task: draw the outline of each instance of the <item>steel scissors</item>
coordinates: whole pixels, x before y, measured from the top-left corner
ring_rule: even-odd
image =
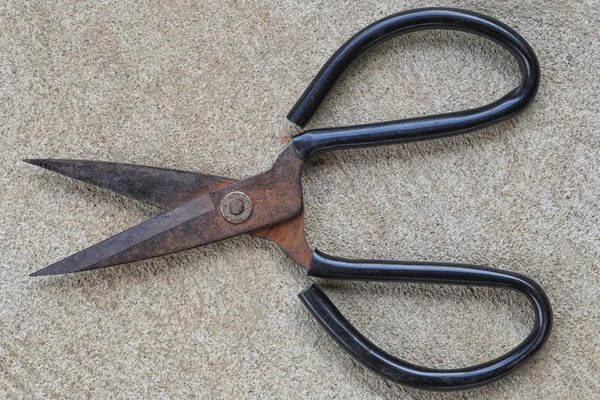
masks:
[[[394,382],[426,390],[452,390],[467,389],[492,382],[510,373],[531,357],[547,340],[552,324],[552,313],[548,298],[540,286],[530,278],[516,273],[475,265],[411,262],[351,260],[331,256],[309,247],[304,238],[303,202],[300,175],[303,164],[316,154],[328,151],[441,138],[480,129],[515,116],[533,101],[539,85],[539,64],[531,47],[517,32],[499,21],[477,13],[454,9],[431,8],[407,11],[386,17],[361,30],[345,43],[323,66],[287,116],[289,120],[301,127],[306,125],[337,80],[352,61],[369,49],[396,36],[419,30],[444,29],[465,31],[490,39],[507,49],[517,61],[521,76],[520,85],[501,98],[485,106],[460,112],[365,125],[309,130],[291,138],[291,143],[279,156],[269,171],[241,180],[204,174],[134,165],[80,160],[31,159],[27,162],[161,208],[166,212],[30,275],[41,276],[87,271],[146,259],[203,245],[246,233],[275,242],[288,256],[315,278],[408,282],[499,287],[519,291],[530,300],[535,315],[534,327],[526,339],[510,352],[492,361],[462,369],[442,370],[423,367],[400,360],[374,345],[356,330],[317,286],[311,285],[299,294],[300,299],[320,324],[336,342],[362,364]]]

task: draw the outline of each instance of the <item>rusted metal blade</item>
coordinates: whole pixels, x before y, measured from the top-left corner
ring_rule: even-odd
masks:
[[[302,200],[301,185],[299,173],[303,162],[292,147],[288,147],[279,157],[270,170],[250,178],[235,182],[182,205],[37,272],[30,275],[34,276],[53,275],[97,269],[172,253],[210,243],[241,234],[255,232],[259,236],[275,241],[279,244],[281,239],[285,242],[290,242],[292,237],[301,238],[289,230],[300,232],[301,226]],[[231,223],[223,217],[220,209],[225,198],[235,192],[243,192],[252,202],[252,212],[249,218],[241,223]],[[263,228],[276,225],[289,220],[295,220],[285,228],[259,232]],[[307,251],[302,251],[298,259],[305,263]]]
[[[230,178],[178,170],[160,168],[120,163],[79,160],[49,159],[29,159],[23,161],[46,169],[123,195],[127,197],[153,205],[166,211],[182,205],[195,198],[199,197],[237,181]],[[303,213],[290,220],[249,233],[254,236],[273,241],[289,256],[300,265],[305,266],[309,264],[312,252],[308,247],[304,239],[304,217]]]
[[[221,238],[219,234],[205,229],[217,216],[210,196],[203,196],[140,224],[108,239],[34,273],[29,276],[39,276],[71,273],[107,267],[145,259],[176,252],[212,242]]]
[[[217,189],[229,185],[237,180],[230,178],[184,171],[128,164],[107,162],[79,160],[45,159],[29,159],[23,161],[46,169],[120,194],[164,209],[172,209]]]

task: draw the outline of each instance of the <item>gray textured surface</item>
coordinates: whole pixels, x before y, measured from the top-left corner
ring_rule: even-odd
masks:
[[[600,350],[599,280],[600,256],[598,81],[600,62],[598,1],[506,1],[493,5],[486,1],[242,2],[210,1],[142,2],[3,2],[0,13],[0,398],[66,397],[85,398],[487,398],[599,398]],[[32,279],[27,274],[156,214],[156,210],[19,162],[30,157],[79,158],[138,163],[242,177],[265,170],[284,147],[283,137],[297,132],[283,117],[327,57],[355,31],[389,13],[428,5],[450,5],[487,13],[514,27],[529,41],[539,56],[544,79],[534,105],[521,117],[481,132],[439,141],[323,155],[304,169],[308,243],[330,253],[352,257],[479,263],[524,273],[536,279],[547,291],[555,311],[555,330],[543,351],[517,373],[491,386],[459,394],[432,394],[394,386],[354,363],[323,333],[295,296],[310,280],[271,243],[245,237],[146,262],[81,275]],[[517,69],[506,52],[484,40],[458,33],[415,33],[385,45],[356,64],[311,123],[311,127],[376,121],[462,109],[488,103],[513,87],[517,81]],[[459,367],[500,355],[525,337],[532,320],[526,302],[517,295],[493,290],[406,285],[334,283],[322,284],[355,325],[379,344],[405,359],[435,367]]]

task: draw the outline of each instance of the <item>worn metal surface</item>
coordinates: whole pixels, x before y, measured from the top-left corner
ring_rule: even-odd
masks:
[[[252,201],[244,192],[232,192],[225,196],[221,204],[221,212],[224,218],[229,222],[237,224],[242,223],[248,220],[252,213]]]
[[[119,173],[113,172],[114,180],[93,178],[91,173],[78,173],[70,169],[67,161],[63,164],[44,160],[30,162],[53,170],[63,166],[60,173],[67,175],[71,173],[81,180],[102,182],[103,187],[137,198],[162,206],[176,204],[187,196],[194,199],[171,210],[32,274],[32,276],[63,274],[107,267],[172,253],[210,243],[277,224],[292,219],[296,221],[276,229],[256,235],[277,242],[284,250],[301,248],[306,242],[296,231],[304,225],[295,218],[302,215],[302,197],[300,173],[303,162],[299,157],[292,146],[288,146],[280,155],[271,169],[261,174],[220,187],[228,179],[207,175],[211,183],[217,186],[216,190],[210,191],[213,187],[195,178],[197,193],[185,188],[182,194],[173,193],[175,199],[153,200],[161,197],[153,195],[150,183],[141,191],[135,190],[135,179],[125,184],[116,178]],[[222,217],[219,208],[225,197],[234,192],[244,192],[252,199],[253,211],[247,222],[232,225]],[[134,165],[126,171],[132,179],[136,174]],[[156,169],[155,174],[167,176],[169,171]],[[302,244],[291,245],[292,238],[302,239]],[[113,166],[100,165],[100,169],[114,171]],[[84,169],[91,168],[92,163],[83,161]],[[148,182],[159,178],[155,176],[141,182]],[[303,262],[307,256],[294,256]],[[299,250],[293,250],[291,254],[300,254]],[[186,177],[185,173],[175,176]],[[307,246],[303,253],[310,251]],[[211,193],[197,195],[207,191]]]
[[[276,225],[266,227],[252,232],[252,235],[275,242],[292,260],[303,267],[308,270],[314,251],[308,245],[304,236],[304,212],[302,211],[299,215]]]
[[[136,165],[119,163],[79,160],[39,159],[31,159],[23,161],[49,170],[120,194],[167,210],[180,206],[187,202],[237,181],[234,179],[206,174]]]

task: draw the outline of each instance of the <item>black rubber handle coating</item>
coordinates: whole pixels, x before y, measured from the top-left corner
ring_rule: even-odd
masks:
[[[434,29],[445,29],[469,32],[492,40],[507,49],[514,57],[518,63],[521,75],[520,85],[500,99],[486,106],[459,112],[373,124],[310,130],[291,138],[299,155],[306,160],[319,152],[349,148],[373,146],[438,138],[464,133],[485,127],[515,116],[529,105],[536,95],[540,78],[539,64],[534,52],[527,42],[515,31],[501,22],[481,14],[463,10],[439,8],[426,8],[413,10],[396,14],[377,21],[356,34],[341,47],[324,65],[286,117],[302,128],[306,125],[337,80],[354,60],[369,49],[394,37],[414,31]]]
[[[333,339],[363,365],[393,382],[420,389],[437,391],[464,390],[490,383],[503,377],[513,371],[536,353],[548,338],[552,324],[552,313],[549,301],[541,287],[534,280],[519,274],[480,266],[453,264],[405,262],[348,260],[329,256],[316,250],[311,262],[308,274],[316,277],[337,279],[390,281],[499,287],[518,291],[524,294],[532,304],[535,314],[534,327],[526,339],[513,350],[494,360],[470,367],[450,370],[442,370],[423,367],[403,361],[383,351],[358,332],[319,288],[313,284],[299,295],[300,299]]]

